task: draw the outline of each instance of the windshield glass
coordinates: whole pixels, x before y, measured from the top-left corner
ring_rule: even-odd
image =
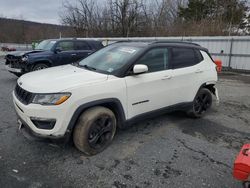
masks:
[[[141,48],[137,47],[127,46],[116,46],[112,45],[110,46],[105,48],[93,54],[79,62],[79,66],[84,67],[88,69],[100,71],[112,74],[113,73],[117,70],[123,67],[135,54],[139,52]]]
[[[54,45],[56,42],[57,41],[49,40],[45,40],[40,43],[39,44],[39,45],[34,48],[37,50],[51,50]]]

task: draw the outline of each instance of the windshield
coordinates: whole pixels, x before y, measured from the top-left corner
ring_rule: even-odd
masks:
[[[45,40],[40,43],[39,44],[39,45],[34,48],[37,50],[51,50],[54,45],[56,42],[57,41],[49,40]]]
[[[118,46],[112,45],[110,46],[105,48],[93,54],[79,62],[79,66],[87,68],[87,69],[100,71],[112,74],[113,73],[124,66],[135,54],[139,52],[141,48],[137,47],[127,46]]]

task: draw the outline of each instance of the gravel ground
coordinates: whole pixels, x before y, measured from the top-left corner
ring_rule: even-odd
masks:
[[[250,136],[250,76],[235,74],[221,75],[218,86],[221,102],[219,106],[214,105],[209,113],[203,119],[187,119],[183,113],[172,113],[149,120],[143,121],[123,131],[118,131],[112,145],[102,153],[92,157],[86,157],[79,152],[70,144],[65,146],[52,143],[36,142],[28,140],[18,131],[15,114],[11,99],[11,93],[15,85],[17,78],[13,75],[5,71],[3,63],[0,63],[0,166],[0,187],[98,187],[102,188],[109,187],[125,188],[130,187],[213,187],[241,187],[241,183],[236,181],[232,177],[232,168],[234,159],[243,143],[249,142]]]

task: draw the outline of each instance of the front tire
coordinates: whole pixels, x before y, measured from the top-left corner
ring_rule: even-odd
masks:
[[[103,107],[94,107],[85,111],[79,118],[73,133],[73,140],[75,145],[77,149],[81,151],[87,155],[94,155],[101,152],[110,145],[112,141],[116,131],[116,124],[117,124],[115,115],[114,114],[110,109]]]
[[[187,113],[188,116],[194,118],[200,118],[204,116],[207,111],[211,108],[212,104],[212,96],[211,92],[207,89],[205,88],[201,88],[198,92],[192,104],[192,106],[190,110]]]
[[[49,66],[47,64],[43,63],[40,63],[36,65],[32,68],[32,71],[36,71],[48,68]]]

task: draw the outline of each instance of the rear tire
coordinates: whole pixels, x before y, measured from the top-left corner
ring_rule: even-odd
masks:
[[[32,71],[36,71],[48,68],[49,66],[47,64],[43,63],[38,63],[40,64],[36,64],[32,69]]]
[[[101,152],[110,145],[112,141],[116,131],[116,118],[114,114],[110,109],[103,107],[94,107],[87,110],[80,116],[74,129],[73,136],[73,141],[77,149],[81,151],[87,155],[94,155]]]
[[[187,111],[187,115],[190,117],[195,118],[200,118],[204,116],[207,111],[211,108],[212,104],[212,96],[211,92],[207,89],[205,88],[201,88],[198,92],[192,104],[191,110]]]

